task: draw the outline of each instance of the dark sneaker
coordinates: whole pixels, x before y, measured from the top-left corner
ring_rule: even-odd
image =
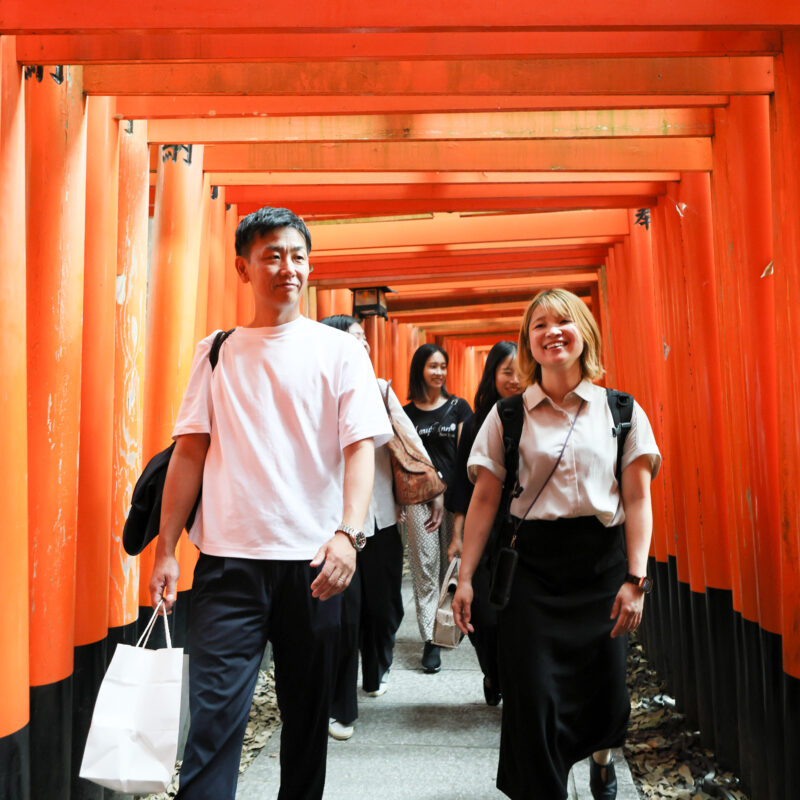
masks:
[[[441,670],[441,666],[440,647],[427,640],[424,646],[421,661],[424,673],[433,674]]]

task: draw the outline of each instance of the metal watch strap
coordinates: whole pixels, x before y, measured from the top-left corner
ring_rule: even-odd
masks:
[[[362,550],[364,548],[366,541],[366,537],[364,532],[344,523],[340,523],[337,527],[337,532],[341,531],[348,536],[354,548],[358,551]]]

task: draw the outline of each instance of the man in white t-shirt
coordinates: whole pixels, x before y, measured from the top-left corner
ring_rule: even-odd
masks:
[[[175,601],[178,570],[174,549],[201,485],[203,498],[189,537],[201,551],[194,575],[189,623],[191,725],[182,767],[178,798],[189,800],[234,800],[242,742],[260,661],[267,641],[272,641],[278,701],[282,716],[280,800],[311,800],[322,797],[325,775],[331,674],[340,614],[340,592],[349,584],[364,537],[361,530],[370,500],[374,466],[374,449],[390,439],[391,430],[366,351],[355,339],[299,315],[299,301],[309,273],[310,234],[303,221],[286,209],[264,208],[242,219],[236,234],[236,272],[253,290],[256,312],[250,325],[236,329],[223,343],[215,370],[207,359],[214,335],[198,343],[189,382],[173,433],[176,443],[164,487],[160,531],[150,589],[154,607],[163,595],[168,610]]]

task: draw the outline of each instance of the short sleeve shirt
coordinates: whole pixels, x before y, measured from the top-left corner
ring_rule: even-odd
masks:
[[[391,429],[368,356],[356,339],[302,317],[273,328],[237,328],[222,346],[216,368],[212,371],[207,357],[214,334],[198,343],[189,382],[172,436],[194,433],[210,433],[210,443],[204,468],[202,502],[190,537],[204,554],[278,560],[310,560],[342,520],[344,463],[343,447],[370,437],[378,447],[391,438]]]
[[[414,425],[434,465],[441,474],[448,487],[444,500],[447,507],[454,483],[457,445],[458,425],[472,417],[472,411],[467,401],[458,397],[451,397],[441,406],[431,411],[421,410],[412,402],[404,406],[404,410]]]
[[[625,515],[615,474],[618,443],[612,433],[613,423],[605,389],[585,380],[564,398],[563,407],[555,405],[537,383],[529,386],[523,394],[524,417],[519,449],[519,482],[523,489],[521,495],[513,500],[510,509],[513,516],[545,520],[595,515],[605,527],[624,523]],[[501,422],[496,407],[488,415],[476,438],[468,462],[469,477],[474,483],[479,467],[486,468],[502,482],[505,477]],[[641,456],[647,457],[653,479],[659,470],[661,458],[648,417],[635,401],[631,425],[623,450],[622,470]],[[533,508],[527,510],[555,464],[582,400],[586,401],[565,448],[561,462]]]

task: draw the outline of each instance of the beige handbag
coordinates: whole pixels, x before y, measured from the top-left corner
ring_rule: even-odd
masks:
[[[460,559],[456,557],[450,563],[442,585],[435,617],[432,644],[448,648],[456,648],[461,641],[464,635],[455,623],[452,608],[452,602],[457,587]]]

